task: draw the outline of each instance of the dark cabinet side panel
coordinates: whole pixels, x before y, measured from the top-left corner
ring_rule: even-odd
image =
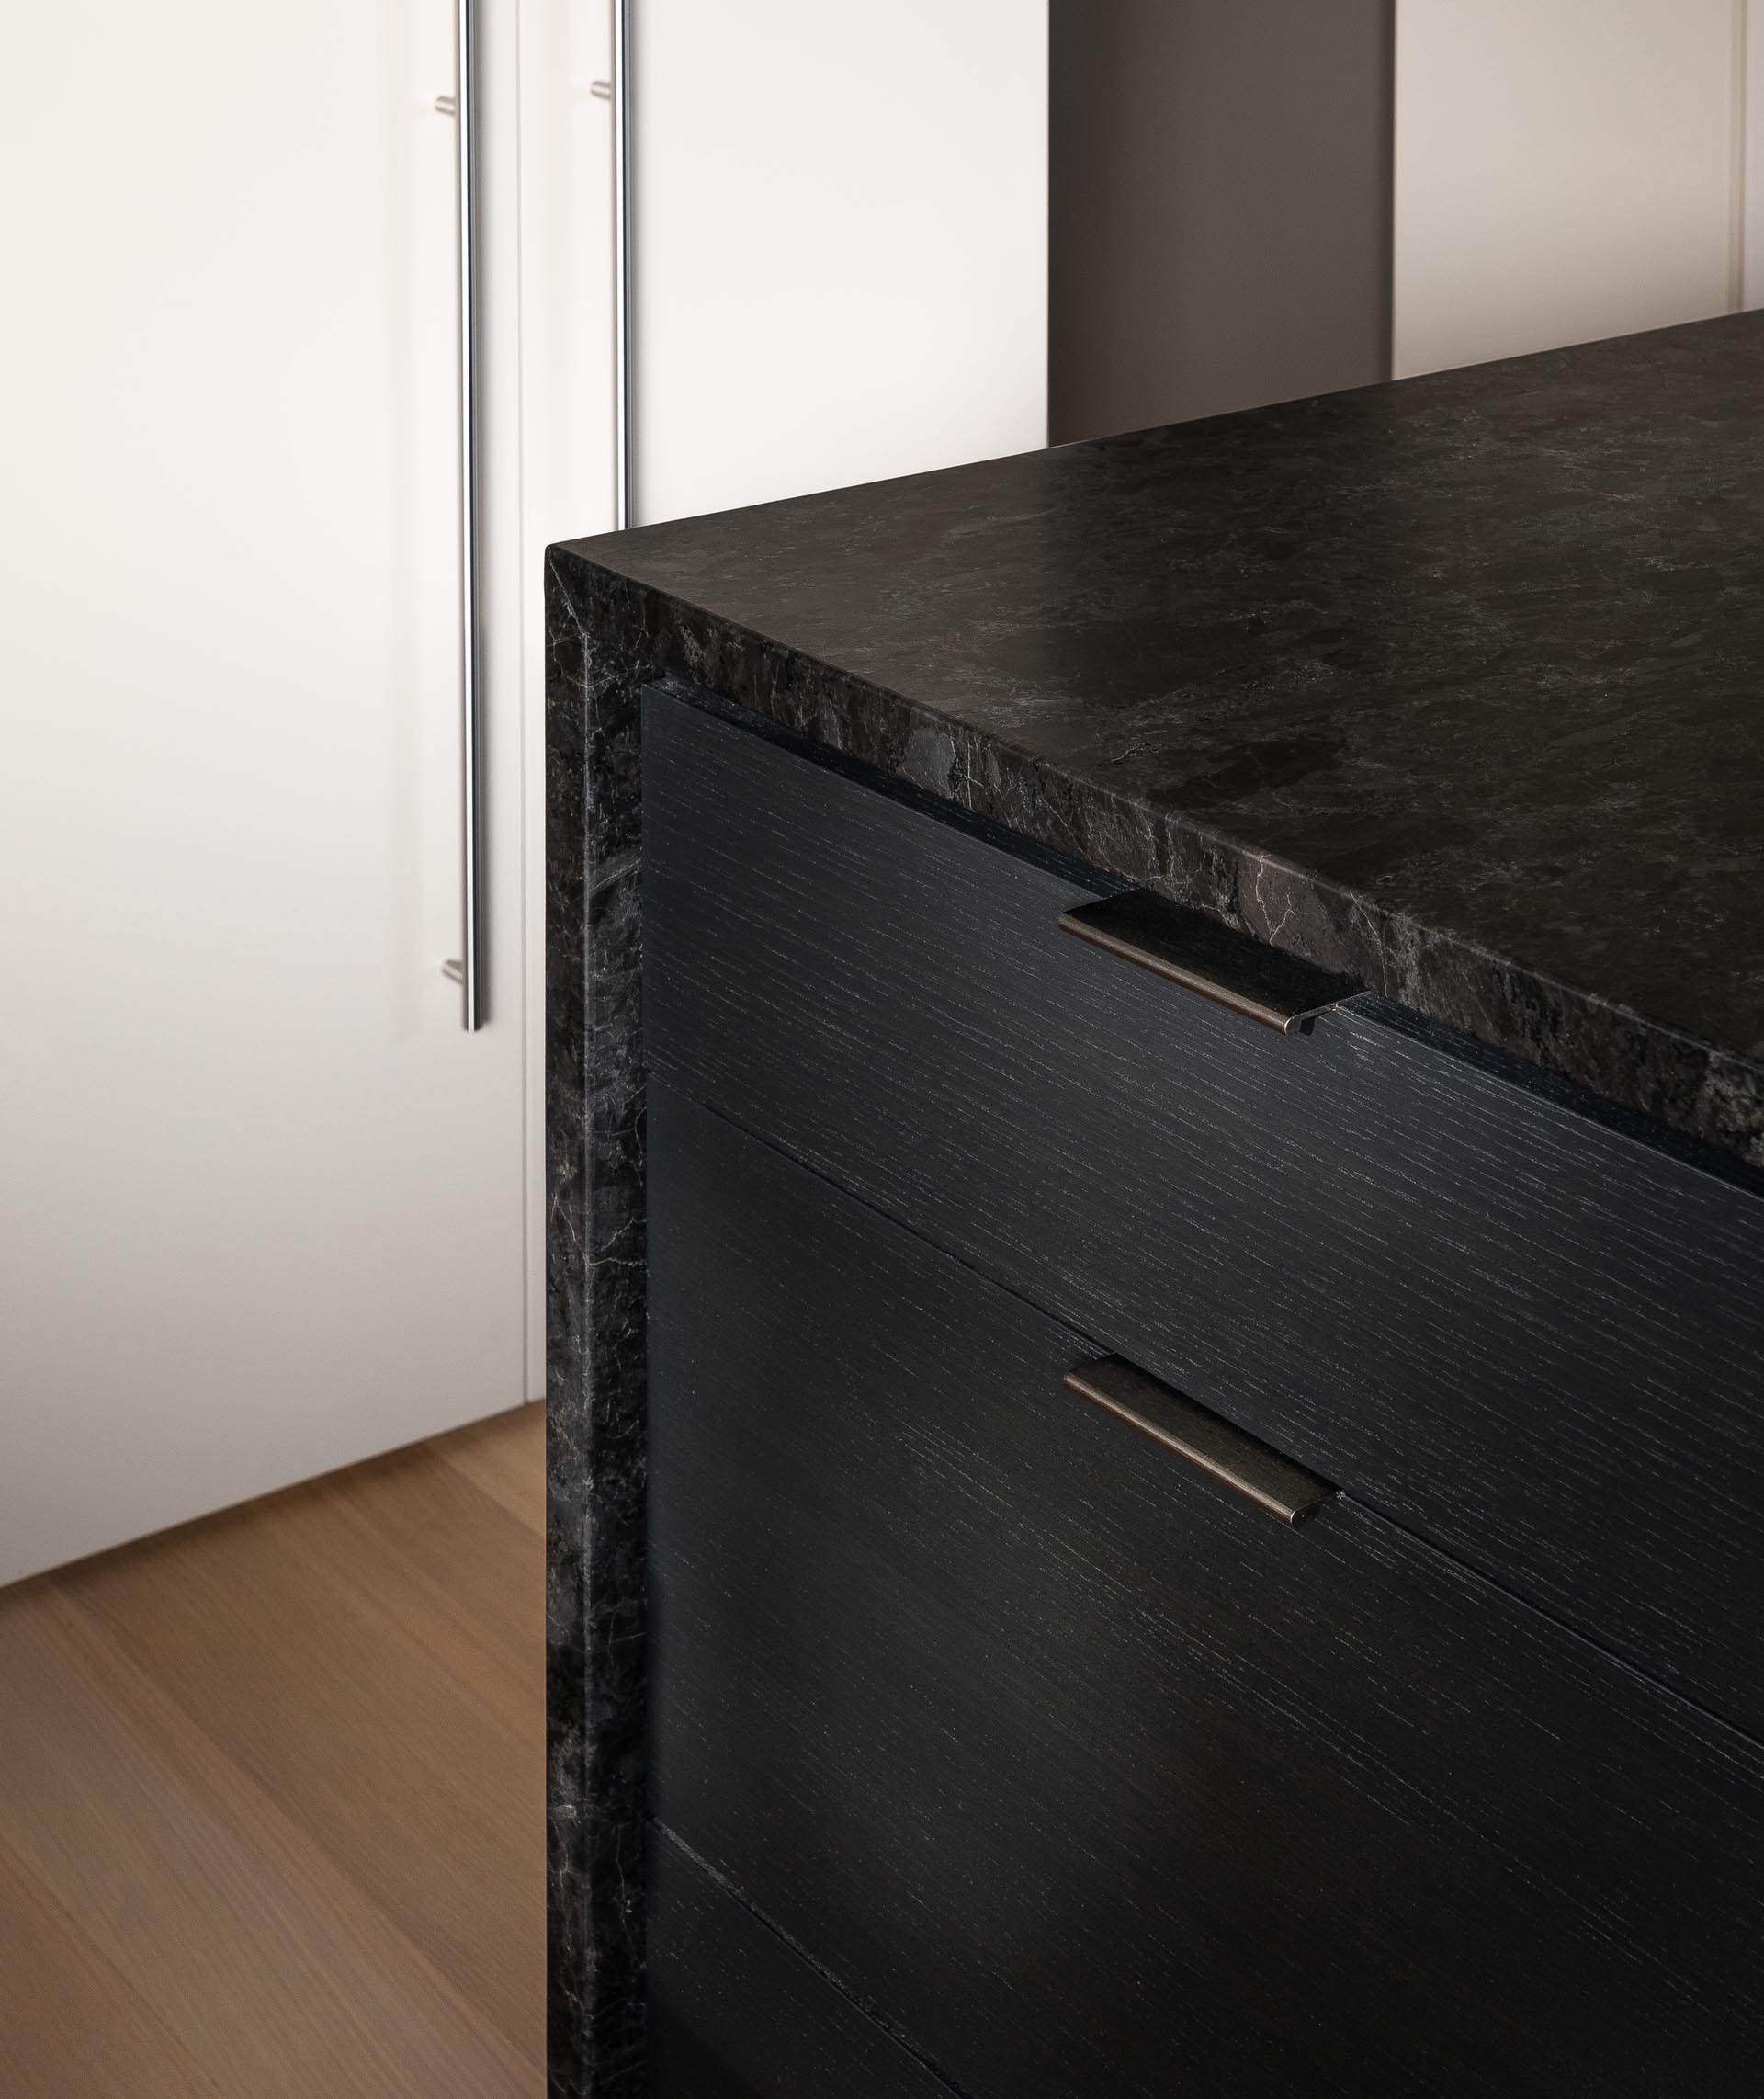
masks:
[[[947,2088],[770,1930],[662,1831],[651,1832],[649,1916],[649,2090],[654,2099],[946,2099]]]
[[[727,1123],[658,1084],[651,1098],[651,1491],[656,1812],[972,2099],[1091,2099],[1093,2093],[1316,2099],[1753,2099],[1764,2038],[1764,1753],[1343,1497],[1295,1532],[1244,1505],[1061,1387],[1087,1342]]]
[[[1309,1038],[1276,1036],[1058,933],[1056,919],[1084,889],[676,700],[646,703],[646,1038],[656,1069],[987,1272],[1759,1735],[1764,1730],[1764,1195],[1699,1172],[1355,1006],[1328,1017]]]

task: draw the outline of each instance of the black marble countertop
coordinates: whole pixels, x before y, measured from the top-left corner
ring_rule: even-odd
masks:
[[[1764,1164],[1764,322],[1760,312],[576,543],[554,551],[554,585],[602,672],[683,676],[946,799],[1361,981],[1379,993],[1753,1163]]]

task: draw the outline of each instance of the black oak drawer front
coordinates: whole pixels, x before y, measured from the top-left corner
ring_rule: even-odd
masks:
[[[1076,880],[668,696],[653,693],[645,704],[645,1035],[652,1067],[1035,1301],[1746,1727],[1764,1730],[1764,1197],[1600,1123],[1371,1000],[1354,1000],[1303,1035],[1279,1036],[1059,933],[1058,914],[1093,892]]]
[[[1341,1495],[1300,1529],[1286,1528],[1064,1389],[1062,1376],[1092,1344],[718,1117],[658,1085],[651,1106],[650,1375],[654,1812],[970,2099],[1091,2099],[1093,2094],[1503,2099],[1752,2099],[1764,2042],[1764,1752]]]
[[[649,2089],[654,2099],[944,2099],[949,2089],[779,1938],[662,1831],[651,1836],[649,1900]]]

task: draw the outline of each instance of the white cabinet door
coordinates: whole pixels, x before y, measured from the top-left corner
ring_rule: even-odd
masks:
[[[6,474],[0,495],[0,1580],[6,1580],[520,1401],[540,1390],[542,1355],[528,1344],[534,980],[522,905],[535,743],[523,731],[515,127],[519,57],[513,0],[482,6],[486,290],[488,1027],[468,1037],[440,963],[458,951],[458,578],[454,127],[433,104],[453,87],[453,0],[317,0],[272,9],[203,0],[68,0],[13,12],[0,155],[6,317],[0,343]]]
[[[1045,443],[1046,409],[1047,14],[1046,0],[644,0],[632,9],[636,517],[643,523],[1031,448]]]
[[[524,713],[525,955],[529,1030],[526,1089],[529,1390],[542,1393],[545,1333],[545,1170],[543,996],[545,968],[544,552],[552,542],[611,530],[615,525],[614,238],[612,163],[612,0],[519,0],[519,280],[492,309],[497,315],[519,312],[520,429],[508,442],[519,460],[520,532],[497,542],[501,558],[514,564],[504,580],[518,600]]]
[[[1744,179],[1745,0],[1396,0],[1393,367],[1397,377],[1713,316],[1738,305]]]

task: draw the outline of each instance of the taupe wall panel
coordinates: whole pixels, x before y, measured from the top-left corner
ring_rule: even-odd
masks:
[[[1052,0],[1051,51],[1049,434],[1056,444],[1366,383],[1389,376],[1392,0]]]

